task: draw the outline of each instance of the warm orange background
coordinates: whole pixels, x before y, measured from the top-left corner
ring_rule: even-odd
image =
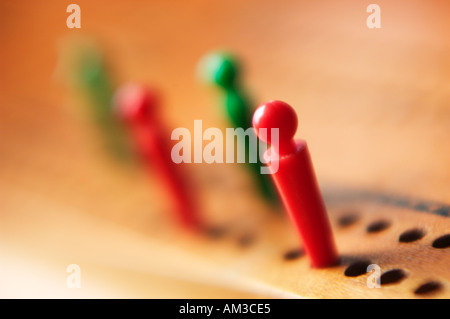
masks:
[[[255,105],[270,99],[281,99],[291,104],[298,112],[300,127],[297,136],[307,139],[321,185],[379,190],[446,203],[450,202],[450,3],[446,1],[375,1],[381,8],[381,29],[367,29],[366,22],[368,1],[80,1],[82,29],[72,31],[66,27],[66,8],[70,1],[1,1],[0,6],[0,175],[2,198],[2,244],[26,251],[34,240],[42,234],[38,221],[49,213],[50,201],[57,211],[76,209],[88,215],[94,213],[121,221],[131,217],[140,220],[144,212],[131,216],[127,209],[137,202],[164,208],[155,192],[147,198],[147,184],[137,172],[123,171],[102,157],[93,143],[93,131],[73,108],[81,105],[57,74],[58,46],[66,36],[85,35],[98,40],[112,65],[117,82],[143,82],[159,87],[164,96],[163,112],[169,126],[193,127],[193,119],[202,119],[204,127],[226,125],[214,93],[201,85],[196,77],[196,64],[203,55],[213,49],[228,49],[242,58],[245,68],[244,83],[254,97]],[[128,191],[120,203],[111,203],[111,194],[121,194]],[[158,188],[154,180],[151,189]]]

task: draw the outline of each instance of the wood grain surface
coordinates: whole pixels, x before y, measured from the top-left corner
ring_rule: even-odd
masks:
[[[450,248],[432,248],[434,239],[450,233],[450,21],[450,4],[446,1],[376,1],[381,8],[382,29],[367,29],[367,2],[341,1],[190,1],[81,1],[82,29],[68,30],[65,1],[0,2],[0,229],[2,297],[178,297],[232,297],[389,298],[450,297]],[[245,70],[243,81],[256,105],[270,99],[284,100],[295,108],[299,117],[298,136],[307,140],[327,205],[342,260],[341,265],[325,270],[311,269],[305,255],[287,261],[283,255],[302,246],[282,210],[271,208],[259,197],[250,177],[242,167],[228,164],[191,164],[188,168],[205,220],[224,229],[223,235],[216,238],[183,232],[171,222],[166,199],[157,180],[144,174],[138,166],[120,164],[105,153],[97,130],[85,116],[86,101],[66,84],[61,73],[62,45],[67,38],[87,38],[97,41],[108,60],[115,83],[138,82],[157,86],[163,95],[161,109],[168,126],[193,128],[194,119],[203,119],[203,128],[228,126],[217,103],[217,92],[198,83],[195,66],[203,55],[215,49],[226,49],[241,57]],[[399,282],[371,289],[366,284],[369,273],[354,277],[344,276],[346,268],[359,259],[380,265],[382,272],[401,268],[406,276]],[[66,288],[67,264],[79,264],[82,270],[82,289]],[[401,234],[410,229],[421,229],[423,237],[411,243],[398,242]],[[413,294],[420,285],[431,281],[440,282],[440,289],[425,295]],[[386,228],[375,233],[366,229],[376,221],[384,221]],[[354,223],[344,228],[338,221],[348,215],[355,216]]]

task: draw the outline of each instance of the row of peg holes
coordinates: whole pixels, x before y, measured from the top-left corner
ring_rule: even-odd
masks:
[[[400,282],[408,276],[405,271],[401,269],[393,269],[382,273],[380,280],[380,284],[383,285],[395,284]],[[344,274],[349,277],[354,277],[366,274],[367,272],[367,267],[372,263],[367,260],[361,260],[353,263],[346,268]],[[397,240],[402,243],[410,243],[421,239],[427,234],[423,229],[415,228],[404,231]],[[414,292],[417,295],[424,295],[436,292],[442,289],[442,284],[436,281],[428,281],[415,289]],[[366,233],[378,233],[390,227],[390,222],[384,220],[380,220],[369,224],[366,228]],[[433,241],[432,246],[434,248],[441,249],[450,247],[450,234],[447,234],[438,238]],[[356,214],[350,214],[340,218],[337,223],[342,227],[347,227],[357,222],[358,218]]]
[[[407,277],[406,271],[400,269],[393,269],[383,273],[380,279],[381,285],[386,285],[398,283]],[[363,275],[367,273],[367,267],[372,263],[367,260],[362,260],[351,263],[346,269],[344,273],[346,277],[355,277]],[[402,243],[410,243],[422,239],[426,234],[424,230],[415,228],[406,231],[401,234],[398,240]],[[417,288],[414,292],[417,295],[427,295],[438,291],[442,289],[442,284],[436,281],[428,281]],[[390,222],[384,220],[380,220],[369,224],[366,228],[366,233],[378,233],[390,227]],[[348,214],[338,219],[338,225],[342,228],[350,226],[356,223],[359,219],[356,214]],[[432,244],[432,248],[442,249],[450,247],[450,234],[446,234],[434,240]],[[302,249],[294,249],[286,252],[283,256],[285,260],[294,260],[304,256]],[[226,234],[225,229],[219,228],[213,228],[206,231],[211,238],[221,238]],[[254,237],[248,234],[238,238],[238,244],[242,247],[250,246],[254,241]]]
[[[407,277],[407,273],[401,269],[393,269],[382,273],[380,280],[380,284],[383,285],[395,284],[400,282]],[[368,260],[359,260],[349,265],[344,272],[345,276],[350,277],[355,277],[367,274],[367,267],[372,263]],[[400,235],[398,240],[402,243],[410,243],[422,239],[427,233],[422,229],[415,228],[413,229],[407,230]],[[428,281],[415,289],[413,294],[420,295],[425,295],[437,292],[442,289],[442,284],[436,281]],[[380,232],[390,227],[390,222],[385,220],[380,220],[369,224],[366,228],[366,232],[370,234]],[[450,247],[450,234],[446,234],[434,240],[432,244],[432,248],[442,249]],[[348,214],[338,219],[338,225],[341,227],[347,227],[356,223],[359,219],[356,214]],[[284,255],[284,260],[293,260],[302,256],[303,252],[298,249],[287,251]]]

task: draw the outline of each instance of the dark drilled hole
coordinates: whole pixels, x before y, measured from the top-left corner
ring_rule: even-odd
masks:
[[[300,249],[295,249],[288,251],[284,254],[283,258],[286,260],[294,260],[300,258],[303,254],[302,250]]]
[[[397,205],[395,206],[405,207],[409,206],[410,202],[410,200],[406,198],[398,198],[393,200],[392,204]]]
[[[354,262],[347,267],[344,273],[345,276],[351,277],[355,277],[366,274],[367,272],[367,268],[371,263],[370,261],[366,260],[362,260]]]
[[[434,281],[429,281],[431,282],[428,282],[419,286],[414,292],[414,294],[419,295],[425,295],[434,293],[442,289],[442,284],[438,282]]]
[[[433,211],[435,213],[442,216],[450,216],[450,207],[441,207]]]
[[[238,239],[238,245],[242,247],[247,247],[251,245],[254,242],[255,238],[253,235],[249,234],[247,234],[240,236]]]
[[[219,239],[225,236],[227,232],[227,228],[226,227],[214,226],[210,226],[212,227],[207,227],[204,229],[205,235],[212,239]]]
[[[432,244],[432,247],[441,249],[450,247],[450,234],[446,234],[434,240]]]
[[[430,206],[425,203],[418,203],[420,204],[416,204],[413,208],[413,209],[421,211],[428,211]]]
[[[357,214],[353,213],[351,213],[340,217],[337,222],[340,227],[347,227],[357,222],[359,218]]]
[[[399,236],[399,242],[407,243],[416,241],[424,237],[425,236],[425,232],[421,229],[412,229],[404,232]]]
[[[406,276],[406,272],[400,269],[394,269],[386,272],[381,275],[380,281],[381,285],[385,285],[394,284],[399,282],[403,280]]]
[[[389,222],[385,220],[381,220],[372,223],[367,226],[366,231],[369,233],[375,233],[380,232],[386,229],[390,226],[390,222]]]

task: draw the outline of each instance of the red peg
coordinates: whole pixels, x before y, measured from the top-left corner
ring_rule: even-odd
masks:
[[[148,170],[159,173],[161,179],[172,199],[174,208],[181,223],[189,227],[198,227],[197,213],[194,204],[193,199],[188,192],[188,189],[184,182],[181,170],[172,160],[171,155],[172,141],[161,120],[158,113],[158,98],[155,92],[144,87],[135,85],[126,85],[118,90],[115,96],[115,101],[116,111],[119,117],[127,124],[136,148]]]
[[[297,115],[291,106],[281,101],[270,101],[258,107],[253,116],[253,126],[259,138],[266,142],[271,144],[265,155],[268,166],[284,204],[300,235],[306,253],[309,257],[313,266],[318,268],[332,266],[338,262],[338,256],[326,210],[315,175],[306,141],[302,140],[294,140],[294,136],[297,129]],[[278,141],[271,133],[273,128],[278,129],[279,137]],[[260,136],[260,128],[268,129],[266,136]]]

